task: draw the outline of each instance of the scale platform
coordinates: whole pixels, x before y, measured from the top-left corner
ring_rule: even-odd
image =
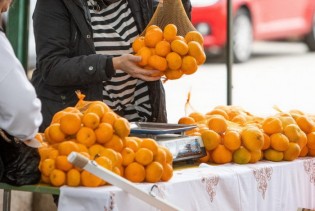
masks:
[[[186,136],[184,131],[190,130],[197,127],[196,125],[176,124],[161,123],[143,122],[130,122],[131,130],[131,135],[141,137],[148,137],[153,139],[157,141],[159,145],[167,147],[173,155],[173,161],[175,162],[182,161],[193,162],[199,158],[206,155],[206,151],[202,140],[200,136]]]

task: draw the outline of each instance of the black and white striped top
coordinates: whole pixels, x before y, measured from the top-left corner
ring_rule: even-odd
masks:
[[[138,35],[138,34],[134,19],[129,8],[126,0],[122,0],[112,4],[105,8],[99,11],[94,10],[92,4],[97,3],[92,0],[88,0],[89,9],[90,11],[92,24],[94,43],[97,54],[101,54],[115,56],[131,53],[132,51],[132,43]],[[104,86],[103,90],[104,102],[115,111],[120,114],[122,113],[124,117],[130,121],[146,121],[151,114],[151,106],[149,102],[148,88],[142,80],[131,77],[130,75],[120,70],[117,70],[115,76],[109,81],[104,81]]]

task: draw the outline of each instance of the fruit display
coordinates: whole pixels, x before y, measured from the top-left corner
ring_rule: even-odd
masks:
[[[132,44],[132,48],[135,54],[142,58],[138,65],[146,69],[152,69],[159,70],[161,76],[165,76],[166,79],[173,80],[181,78],[184,75],[190,75],[196,72],[199,65],[204,64],[206,57],[203,47],[203,36],[197,31],[188,31],[184,37],[177,34],[177,28],[175,24],[168,24],[162,29],[156,25],[150,25],[145,31],[144,35],[136,38]]]
[[[142,138],[130,136],[130,126],[128,121],[115,113],[104,103],[100,101],[87,102],[83,100],[84,96],[80,95],[78,104],[74,107],[69,107],[58,112],[54,115],[50,125],[46,129],[44,133],[38,133],[37,138],[42,141],[42,145],[39,149],[41,160],[39,167],[41,174],[41,182],[57,187],[64,185],[75,187],[77,186],[96,187],[106,185],[107,182],[85,170],[77,168],[67,160],[67,156],[72,152],[77,152],[96,162],[101,166],[133,182],[152,182],[167,181],[172,178],[173,172],[172,161],[173,163],[173,157],[170,151],[166,148],[157,144],[156,140],[149,138]]]
[[[222,164],[232,162],[240,164],[254,163],[263,159],[273,161],[292,161],[299,157],[310,156],[315,156],[315,116],[303,112],[298,110],[292,110],[288,112],[284,112],[278,109],[278,113],[265,117],[256,116],[237,106],[218,106],[204,114],[196,111],[192,112],[187,116],[181,117],[178,121],[179,124],[195,124],[199,127],[186,132],[187,135],[201,136],[207,151],[207,155],[199,159],[199,162],[210,162],[218,164]]]

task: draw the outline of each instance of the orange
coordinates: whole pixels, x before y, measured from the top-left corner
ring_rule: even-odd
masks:
[[[194,57],[187,55],[189,56],[184,56],[182,60],[181,70],[182,70],[184,74],[189,75],[190,75],[196,72],[198,68],[198,65],[196,59]]]
[[[49,140],[50,140],[54,143],[58,143],[63,141],[65,140],[66,134],[62,131],[60,127],[60,123],[54,123],[50,125],[49,128],[48,133],[49,131]]]
[[[175,38],[175,40],[181,40],[186,42],[184,37],[180,35],[177,35]]]
[[[164,57],[157,55],[153,55],[149,58],[148,63],[148,65],[152,67],[153,69],[161,71],[165,71],[167,68],[167,61]]]
[[[167,69],[164,73],[166,78],[169,80],[176,80],[182,77],[183,73],[181,70],[177,70]]]
[[[278,133],[282,132],[283,128],[282,127],[282,123],[280,119],[274,116],[270,116],[272,117],[266,117],[262,124],[262,128],[266,134],[267,133],[269,135],[276,133]]]
[[[245,147],[241,146],[240,148],[233,152],[233,161],[236,163],[241,164],[245,164],[249,163],[251,158],[251,154],[250,151],[248,151]]]
[[[111,139],[111,140],[105,143],[104,146],[108,148],[110,148],[116,151],[116,152],[120,152],[123,149],[124,145],[123,140],[118,136],[114,134]]]
[[[202,157],[198,158],[198,162],[203,163],[207,163],[210,159],[210,155],[209,151],[206,150],[206,155]]]
[[[58,146],[58,150],[60,155],[64,155],[67,156],[72,152],[78,152],[80,151],[80,147],[79,146],[76,142],[70,141],[65,141],[61,142]]]
[[[299,157],[303,157],[307,156],[307,155],[309,151],[309,150],[305,145],[301,150],[299,156]]]
[[[139,144],[140,145],[134,138],[135,137],[125,137],[125,139],[124,146],[127,147],[131,148],[135,153],[139,148]]]
[[[136,162],[133,162],[126,167],[124,171],[124,177],[130,181],[132,182],[139,183],[144,181],[145,179],[146,174],[144,166]]]
[[[296,143],[290,142],[289,145],[288,149],[285,151],[284,152],[284,159],[282,160],[290,161],[294,160],[299,157],[301,150],[300,146]]]
[[[156,25],[153,24],[148,26],[147,27],[145,30],[145,32],[147,32],[151,30],[151,29],[160,28]]]
[[[214,149],[220,144],[221,140],[221,139],[220,135],[216,132],[212,130],[205,130],[201,135],[201,137],[203,141],[205,148],[209,151]]]
[[[76,187],[80,186],[80,178],[81,180],[80,172],[76,169],[70,169],[66,174],[66,185],[67,185],[71,187]]]
[[[44,141],[46,141],[48,143],[52,144],[53,142],[50,137],[49,132],[50,127],[48,126],[44,131]]]
[[[250,151],[251,157],[250,161],[248,162],[251,163],[255,163],[262,159],[262,155],[263,155],[261,150],[256,150],[254,151]]]
[[[188,116],[193,118],[195,121],[196,122],[202,122],[206,120],[205,115],[201,114],[203,113],[197,112],[191,112]]]
[[[197,31],[188,31],[190,32],[186,33],[185,37],[184,37],[186,42],[189,43],[191,41],[197,41],[202,47],[203,45],[204,39],[201,33]]]
[[[105,147],[99,144],[94,144],[88,148],[88,153],[92,159],[96,159],[94,158],[101,156],[101,154],[105,149]]]
[[[158,162],[162,164],[166,163],[166,153],[164,149],[162,149],[159,145],[157,152],[157,153],[158,154],[154,155],[153,160]]]
[[[283,160],[284,154],[284,153],[270,148],[270,149],[265,150],[263,154],[264,154],[264,158],[268,160],[276,162],[281,161]]]
[[[155,47],[157,43],[163,40],[163,34],[162,30],[158,27],[156,27],[146,31],[144,38],[145,45],[148,47],[153,48]]]
[[[38,148],[38,150],[40,157],[41,160],[44,160],[48,158],[51,158],[51,155],[53,151],[57,151],[57,155],[58,153],[58,151],[52,147],[50,146],[46,146],[48,147],[42,147]]]
[[[120,138],[124,138],[128,136],[129,136],[130,132],[130,126],[128,120],[122,117],[118,117],[115,121],[113,127],[115,132]]]
[[[67,113],[61,117],[60,120],[60,127],[61,131],[68,135],[71,135],[76,134],[81,127],[81,120],[80,116],[76,113]]]
[[[65,184],[66,180],[66,173],[61,170],[57,169],[53,169],[49,177],[50,179],[51,185],[56,186],[54,187],[59,187]]]
[[[55,160],[50,158],[49,158],[47,159],[46,159],[42,161],[41,162],[40,166],[40,170],[43,175],[48,176],[50,175],[53,169],[55,169]]]
[[[248,150],[253,151],[262,149],[262,148],[264,144],[264,136],[262,131],[258,128],[254,126],[246,126],[248,127],[244,127],[241,132],[241,138],[243,146],[245,146]]]
[[[181,40],[173,40],[171,43],[171,49],[172,51],[177,53],[181,56],[185,56],[188,52],[188,46],[186,42]]]
[[[50,184],[50,180],[49,176],[44,176],[46,175],[41,174],[41,178],[40,182],[47,184]]]
[[[223,116],[219,115],[211,115],[208,120],[208,121],[207,125],[209,129],[213,130],[218,133],[221,134],[223,134],[227,129],[228,125],[226,120]]]
[[[95,101],[93,102],[89,105],[87,111],[86,109],[85,113],[94,113],[98,115],[101,119],[104,114],[104,113],[109,111],[109,107],[104,103],[100,101]]]
[[[96,142],[100,144],[103,144],[109,141],[112,137],[114,133],[114,130],[112,125],[108,123],[103,122],[101,123],[100,123],[98,127],[94,130],[96,138]]]
[[[79,148],[79,152],[87,152],[88,154],[88,148],[84,145],[80,143],[77,143],[77,144]]]
[[[95,162],[102,167],[110,171],[112,171],[113,168],[112,161],[108,158],[104,156],[99,157],[95,158]],[[107,182],[105,180],[101,180],[103,181],[99,184],[101,185],[105,185]]]
[[[169,69],[174,70],[176,70],[180,68],[182,64],[182,60],[181,56],[177,53],[176,52],[172,52],[168,54],[167,54],[166,58],[167,64]]]
[[[116,154],[117,156],[117,163],[116,161],[115,166],[122,166],[122,163],[123,159],[121,153],[117,152]]]
[[[145,181],[148,182],[152,183],[159,182],[161,180],[163,172],[163,165],[160,163],[155,161],[146,166],[145,170],[146,172]]]
[[[148,138],[143,138],[143,140],[140,145],[140,148],[146,148],[150,150],[151,151],[152,151],[154,157],[157,154],[159,145],[157,143],[154,139]]]
[[[200,65],[204,63],[205,63],[206,59],[206,56],[204,51],[202,45],[201,45],[196,41],[190,41],[188,44],[188,50],[189,48],[188,53],[189,55],[194,57],[196,60],[198,65]]]
[[[262,149],[262,150],[266,150],[266,149],[270,148],[270,136],[265,133],[263,133],[263,137],[264,143]]]
[[[298,140],[299,140],[301,136],[301,132],[302,132],[298,125],[296,124],[288,124],[284,129],[284,133],[288,138],[290,142],[298,142]]]
[[[177,28],[175,24],[168,24],[164,27],[163,32],[163,36],[166,41],[174,41],[172,40],[176,39],[177,33]]]
[[[156,55],[163,57],[167,57],[165,56],[171,52],[171,47],[170,43],[164,40],[163,40],[159,42],[158,42],[155,48],[155,51]]]
[[[286,151],[288,149],[289,145],[289,140],[284,134],[280,133],[274,133],[276,134],[272,134],[270,137],[271,148],[272,148],[278,151]]]
[[[81,173],[81,178],[80,176],[81,182],[81,184],[86,187],[97,187],[101,185],[102,181],[102,179],[85,170],[84,169]]]
[[[76,140],[80,143],[88,147],[92,146],[96,141],[96,137],[94,132],[93,129],[92,129],[88,127],[81,127],[81,128],[76,135]]]
[[[245,125],[247,121],[247,119],[245,115],[243,114],[239,114],[235,116],[231,119],[231,121],[240,125]]]
[[[237,150],[241,145],[241,137],[239,132],[235,130],[227,130],[224,135],[223,138],[223,143],[225,147],[232,151]]]
[[[148,65],[148,61],[150,57],[152,54],[151,50],[149,49],[151,48],[146,47],[142,47],[137,53],[136,55],[141,57],[141,61],[137,63],[139,64],[138,65],[143,67],[147,65]]]
[[[115,150],[109,148],[105,148],[100,152],[100,156],[102,156],[106,157],[112,161],[112,165],[115,166],[118,164],[118,158],[119,160],[118,156],[119,152],[118,154]]]
[[[93,129],[97,128],[100,122],[100,118],[97,113],[92,112],[88,112],[84,114],[82,120],[83,125],[86,127]]]
[[[195,124],[195,120],[191,117],[185,116],[186,117],[182,117],[178,120],[178,124]]]
[[[125,148],[121,151],[122,159],[122,164],[123,166],[127,166],[131,163],[134,162],[135,156],[135,152],[130,148],[127,147]]]
[[[173,166],[171,164],[167,163],[163,165],[163,171],[162,175],[161,180],[165,182],[170,180],[172,178],[173,174]]]
[[[63,171],[66,172],[73,168],[73,164],[71,163],[67,160],[67,156],[63,155],[60,155],[56,157],[55,162],[55,168]]]
[[[153,160],[153,152],[150,150],[146,148],[140,148],[135,154],[135,160],[140,164],[144,166],[150,164]]]
[[[50,124],[56,123],[60,123],[60,122],[61,116],[62,118],[65,114],[69,113],[63,110],[60,111],[59,111],[53,115],[52,119]]]
[[[229,120],[229,117],[226,111],[220,108],[215,108],[210,111],[205,114],[208,115],[219,115],[223,116],[226,120]]]
[[[117,116],[114,112],[110,111],[108,112],[106,112],[103,116],[101,120],[101,122],[108,123],[112,125],[113,126],[115,121],[118,117]]]
[[[224,145],[220,144],[212,151],[211,156],[211,157],[214,163],[221,164],[223,164],[228,163],[232,161],[232,152],[227,149]]]
[[[295,119],[296,121],[296,122],[302,131],[303,131],[307,134],[311,132],[313,129],[315,125],[313,121],[313,120],[308,117],[304,115],[302,116],[300,116]]]
[[[308,156],[315,157],[315,149],[309,149],[308,152]]]
[[[279,115],[279,118],[282,123],[283,128],[285,128],[287,125],[292,124],[296,124],[296,122],[292,116],[290,115],[284,115],[286,116],[282,115]]]
[[[145,47],[144,36],[140,36],[136,38],[132,44],[132,48],[135,53],[136,53],[143,47]]]
[[[297,142],[299,145],[302,150],[306,145],[308,141],[307,135],[302,131],[301,130],[301,135]]]
[[[164,150],[166,154],[166,163],[172,164],[173,160],[173,155],[170,150],[166,147],[164,146],[160,146],[160,148]]]
[[[315,132],[311,132],[307,134],[307,142],[306,146],[310,149],[315,149]]]

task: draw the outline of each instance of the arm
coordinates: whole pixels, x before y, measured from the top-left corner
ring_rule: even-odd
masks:
[[[54,86],[66,86],[90,84],[108,80],[115,74],[115,70],[120,68],[131,75],[146,80],[157,80],[157,77],[147,77],[157,71],[150,71],[140,68],[135,65],[135,59],[130,56],[123,56],[119,57],[120,64],[134,64],[130,65],[119,65],[116,60],[110,56],[95,54],[84,39],[86,35],[81,35],[81,31],[70,27],[74,26],[71,22],[70,14],[60,0],[38,0],[33,17],[34,21],[34,35],[35,35],[38,66],[43,73],[43,78],[47,84]],[[82,24],[86,25],[86,20],[80,16],[82,19]],[[72,46],[73,43],[79,43],[84,45]],[[73,39],[81,39],[78,41],[73,41]],[[127,69],[123,67],[128,67]]]
[[[15,56],[13,50],[3,34],[0,34],[0,41],[1,45],[0,52],[0,71],[1,69],[0,78],[0,128],[4,130],[11,135],[16,137],[24,141],[33,138],[38,131],[38,128],[42,121],[42,116],[40,111],[41,107],[41,103],[37,97],[34,89],[28,80],[22,66]]]

